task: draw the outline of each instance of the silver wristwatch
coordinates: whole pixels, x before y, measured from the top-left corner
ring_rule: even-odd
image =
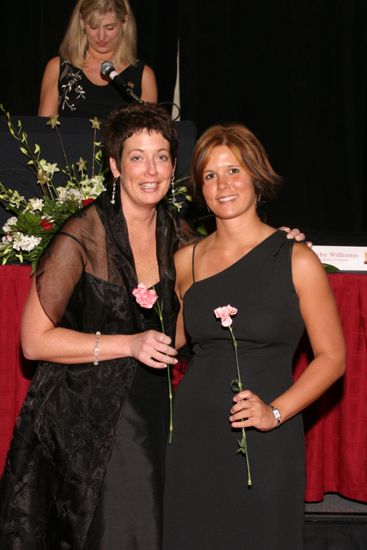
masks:
[[[272,405],[270,405],[272,409],[272,414],[273,414],[275,421],[276,419],[277,426],[279,426],[281,422],[281,414],[278,408],[277,408]]]

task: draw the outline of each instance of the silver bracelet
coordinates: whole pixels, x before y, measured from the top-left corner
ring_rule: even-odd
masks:
[[[102,332],[98,331],[96,333],[96,338],[95,345],[93,350],[94,356],[94,360],[93,364],[96,366],[100,365],[99,364],[99,359],[100,345],[100,341],[101,333]]]

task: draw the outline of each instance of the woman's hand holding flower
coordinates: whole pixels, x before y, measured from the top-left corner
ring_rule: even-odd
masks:
[[[246,428],[253,427],[261,431],[269,431],[275,428],[277,425],[273,415],[271,406],[263,402],[256,394],[249,390],[245,390],[236,394],[233,399],[234,403],[230,411],[230,415],[229,419],[231,423],[232,428]]]
[[[170,365],[178,363],[174,357],[170,357],[170,353],[174,355],[178,352],[167,344],[171,344],[171,339],[165,335],[163,312],[163,302],[158,301],[158,296],[154,288],[147,288],[144,283],[140,283],[132,292],[138,304],[143,308],[150,309],[154,307],[161,323],[162,333],[158,333],[159,343],[166,344],[166,348],[157,347],[155,342],[154,352],[161,352],[161,354],[157,356],[149,356],[149,346],[147,352],[149,361],[155,360],[159,361],[163,361],[163,363],[150,364],[148,361],[143,361],[148,365],[157,368],[162,368],[167,367],[168,392],[169,400],[170,417],[169,426],[169,443],[172,443],[173,423],[173,397],[170,368]],[[154,331],[149,331],[149,333],[158,334]]]
[[[150,367],[163,369],[167,367],[168,364],[173,365],[177,363],[177,359],[174,357],[178,354],[174,348],[170,346],[171,338],[163,333],[154,330],[150,330],[144,332],[132,335],[129,345],[130,351],[129,355]]]

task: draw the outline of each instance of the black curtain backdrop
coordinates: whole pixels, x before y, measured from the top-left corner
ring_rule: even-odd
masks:
[[[58,47],[61,41],[69,18],[74,5],[74,0],[12,0],[2,7],[3,19],[3,31],[0,37],[1,51],[5,53],[0,58],[1,82],[0,100],[10,113],[19,114],[35,115],[38,108],[40,85],[43,72],[46,64],[49,59],[57,54]]]
[[[275,169],[284,177],[285,183],[279,199],[264,207],[268,221],[274,225],[287,224],[305,229],[311,237],[325,235],[334,241],[339,234],[346,244],[367,244],[367,216],[366,166],[367,150],[367,1],[360,0],[230,0],[226,3],[220,0],[131,0],[138,27],[138,53],[140,58],[153,67],[157,75],[160,101],[172,101],[175,81],[177,45],[178,39],[180,44],[181,101],[182,119],[192,120],[200,132],[213,123],[238,121],[247,125],[265,145]],[[40,82],[44,67],[49,58],[56,54],[73,6],[74,0],[25,0],[3,6],[3,31],[0,38],[3,55],[0,61],[2,80],[0,100],[11,113],[33,115],[37,111]]]
[[[181,101],[183,117],[196,121],[200,131],[214,123],[238,121],[247,125],[263,142],[275,167],[286,180],[280,198],[266,208],[269,220],[276,225],[284,224],[327,231],[348,233],[367,231],[366,158],[367,2],[363,0],[285,0],[269,1],[231,0],[227,2],[186,0],[181,3],[180,32]]]

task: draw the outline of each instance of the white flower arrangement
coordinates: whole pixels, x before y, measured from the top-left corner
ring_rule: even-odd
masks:
[[[6,117],[9,131],[13,138],[20,142],[20,152],[28,158],[27,163],[34,172],[37,182],[40,186],[43,198],[33,198],[27,199],[16,190],[7,188],[0,182],[0,200],[6,209],[16,215],[9,218],[1,229],[0,258],[3,265],[9,262],[30,262],[34,271],[41,254],[55,233],[67,219],[71,215],[90,202],[94,200],[105,190],[104,181],[103,156],[101,143],[96,141],[96,131],[100,129],[100,121],[96,118],[90,120],[93,132],[93,157],[91,175],[87,174],[87,162],[82,158],[75,164],[69,164],[58,128],[60,124],[58,116],[50,117],[47,123],[51,128],[57,132],[65,161],[65,167],[60,169],[56,163],[51,163],[40,157],[42,152],[38,144],[31,146],[28,141],[28,137],[19,119],[15,128],[8,113],[1,104],[1,109]],[[60,172],[65,175],[65,185],[56,187],[53,182],[54,175]]]

